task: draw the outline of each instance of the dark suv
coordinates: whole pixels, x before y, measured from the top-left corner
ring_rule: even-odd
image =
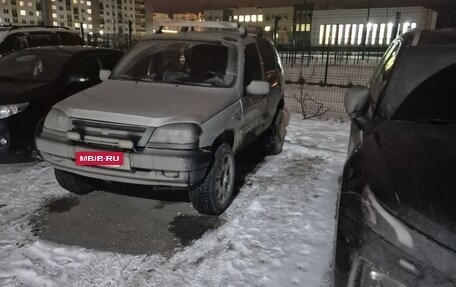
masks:
[[[84,45],[83,39],[79,36],[77,32],[65,27],[30,26],[0,26],[0,57],[13,52],[16,51],[31,47],[53,46],[57,46],[64,45],[62,46]]]
[[[352,122],[349,155],[344,170],[338,217],[335,277],[335,286],[455,286],[456,282],[456,110],[456,28],[433,31],[414,31],[407,33],[392,43],[373,77],[370,88],[355,87],[346,95],[345,104]]]

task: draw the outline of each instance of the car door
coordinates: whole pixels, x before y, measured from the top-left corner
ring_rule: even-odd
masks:
[[[282,98],[283,94],[283,85],[282,68],[280,64],[278,56],[272,44],[267,40],[263,38],[258,38],[258,44],[262,60],[264,72],[264,78],[270,85],[270,92],[266,98],[266,114],[264,115],[268,123],[272,122],[279,102]]]
[[[256,42],[251,42],[245,46],[245,59],[243,83],[244,87],[244,94],[241,100],[243,110],[242,131],[243,137],[247,139],[247,141],[253,140],[260,132],[265,123],[264,116],[266,108],[266,99],[267,95],[256,95],[246,94],[247,86],[253,81],[263,81],[263,72],[258,49]]]
[[[66,75],[65,80],[67,87],[67,93],[71,95],[95,85],[101,83],[99,76],[99,72],[102,67],[100,57],[101,56],[98,52],[97,54],[87,54],[76,58],[70,66],[69,70]]]
[[[376,195],[384,204],[396,211],[406,221],[425,232],[429,232],[418,225],[422,223],[415,214],[424,215],[444,228],[456,232],[456,213],[453,209],[456,205],[456,179],[455,175],[456,167],[456,84],[456,63],[429,77],[410,93],[395,113],[392,119],[386,119],[378,125],[373,133],[365,136],[363,149],[364,163],[368,181]]]

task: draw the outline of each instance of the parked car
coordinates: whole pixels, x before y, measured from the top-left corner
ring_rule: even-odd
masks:
[[[335,286],[455,286],[456,282],[456,99],[456,28],[433,31],[416,31],[407,33],[392,43],[383,58],[371,81],[370,88],[356,87],[348,92],[345,99],[346,109],[352,121],[349,155],[344,169],[338,215],[337,240],[335,259]]]
[[[264,38],[254,35],[249,35],[232,22],[184,22],[202,28],[212,27],[224,31],[202,32],[185,32],[173,34],[157,34],[143,39],[130,50],[108,78],[101,84],[77,94],[55,105],[46,120],[43,132],[37,139],[37,145],[43,157],[55,167],[55,174],[60,185],[72,193],[81,194],[93,191],[101,181],[119,182],[190,189],[191,202],[197,211],[206,214],[221,214],[231,203],[234,188],[235,170],[234,154],[256,139],[261,138],[261,147],[269,154],[281,153],[285,132],[283,111],[284,103],[284,81],[280,61],[272,43]],[[119,167],[79,166],[75,164],[75,154],[79,151],[123,151],[124,164]],[[182,32],[189,29],[182,26]],[[177,22],[172,25],[184,25]]]
[[[43,46],[66,45],[84,45],[84,42],[77,32],[68,28],[60,27],[34,26],[0,26],[0,57],[13,52],[16,51],[27,48]]]
[[[63,47],[53,47],[31,48],[16,52],[0,59],[0,162],[16,161],[22,158],[31,156],[35,150],[34,137],[40,133],[45,117],[54,104],[75,93],[101,82],[99,78],[99,69],[112,69],[123,53],[116,50],[87,47],[61,46]]]

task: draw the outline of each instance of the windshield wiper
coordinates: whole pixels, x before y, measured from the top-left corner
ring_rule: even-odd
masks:
[[[173,80],[167,83],[171,83],[185,85],[193,86],[208,87],[213,87],[214,85],[210,83],[206,83],[190,82],[186,82],[178,80]]]
[[[120,75],[122,76],[117,76],[111,79],[118,80],[127,80],[139,82],[155,82],[151,79],[147,78],[143,78],[135,77],[127,75]]]

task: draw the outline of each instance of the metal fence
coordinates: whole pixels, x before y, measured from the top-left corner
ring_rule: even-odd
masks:
[[[279,51],[285,71],[286,87],[286,104],[289,110],[295,112],[302,113],[304,117],[311,117],[328,118],[342,120],[346,120],[347,118],[343,104],[344,96],[348,89],[355,85],[368,85],[371,77],[375,68],[385,51],[384,47],[357,48],[339,47],[309,47],[309,48],[285,50]]]

